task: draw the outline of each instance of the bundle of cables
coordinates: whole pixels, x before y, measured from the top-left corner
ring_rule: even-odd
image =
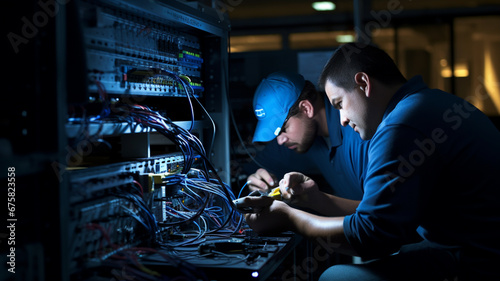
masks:
[[[214,122],[210,115],[195,96],[188,77],[183,75],[179,75],[162,69],[161,72],[154,75],[153,77],[158,76],[167,76],[174,80],[186,93],[190,107],[191,117],[191,124],[189,129],[185,129],[171,121],[169,118],[165,117],[146,106],[142,105],[127,103],[118,103],[112,105],[112,110],[103,108],[102,113],[112,112],[113,114],[109,115],[101,115],[96,118],[102,120],[104,116],[108,119],[115,119],[128,122],[131,127],[131,131],[134,133],[133,124],[137,124],[154,129],[165,136],[176,144],[181,150],[184,156],[184,168],[183,173],[187,173],[192,165],[197,155],[201,155],[205,158],[210,155],[211,147],[207,155],[203,145],[198,138],[191,133],[195,123],[194,116],[194,109],[191,100],[192,98],[196,100],[211,122],[213,130],[211,148],[213,145],[216,131],[216,127]],[[109,106],[109,103],[104,102],[104,105]],[[99,95],[103,98],[107,97],[104,95]]]
[[[130,209],[125,206],[121,206],[125,213],[139,222],[155,240],[159,233],[159,229],[156,220],[146,203],[140,195],[124,192],[116,192],[112,194],[116,197],[125,199],[132,203],[135,209]]]
[[[199,171],[192,169],[189,175],[181,174],[170,175],[162,179],[167,188],[178,189],[179,197],[185,199],[176,201],[175,208],[173,202],[169,202],[170,206],[167,205],[166,210],[170,218],[168,222],[159,222],[158,226],[174,226],[185,225],[188,221],[196,227],[191,238],[180,242],[176,242],[168,241],[165,245],[175,246],[202,243],[207,235],[229,236],[237,232],[240,228],[244,217],[238,212],[232,212],[232,200],[236,199],[227,184],[219,185],[215,179],[206,180]],[[229,198],[226,194],[230,194]],[[184,231],[181,235],[185,235]],[[195,170],[197,174],[193,173]]]
[[[161,134],[165,136],[177,145],[182,151],[184,158],[184,168],[183,173],[187,173],[194,162],[195,158],[199,155],[206,155],[203,145],[199,139],[187,130],[176,124],[169,119],[165,117],[145,106],[139,105],[122,104],[122,105],[115,105],[115,112],[126,116],[131,118],[136,123],[154,129]]]
[[[174,208],[167,206],[165,211],[174,219],[167,222],[158,222],[143,199],[143,191],[131,192],[115,192],[114,196],[125,199],[132,203],[132,208],[123,207],[125,212],[139,222],[153,237],[155,241],[167,247],[194,244],[203,241],[205,235],[220,235],[229,236],[239,230],[243,219],[240,213],[236,212],[232,200],[236,198],[228,185],[223,182],[216,172],[208,157],[214,144],[216,125],[211,117],[195,96],[188,77],[163,70],[157,76],[167,76],[178,83],[186,93],[190,105],[191,115],[191,125],[189,129],[185,129],[171,121],[171,120],[146,106],[124,102],[110,102],[103,85],[99,82],[95,81],[102,107],[98,116],[88,117],[84,113],[82,128],[87,129],[90,123],[96,123],[100,125],[99,134],[105,122],[126,121],[130,126],[131,132],[135,132],[138,125],[152,129],[166,137],[179,147],[183,154],[184,164],[181,173],[164,178],[164,185],[179,185],[183,187],[182,195],[192,203],[180,202],[180,207]],[[201,141],[191,133],[194,126],[194,109],[191,101],[192,97],[196,100],[212,123],[213,131],[212,140],[207,154]],[[168,240],[164,244],[161,240],[160,227],[180,226],[188,224],[193,225],[198,229],[197,234],[177,245]],[[139,271],[131,268],[136,273],[144,272],[145,277],[152,276],[151,280],[160,280],[137,263],[134,254],[138,249],[114,245],[113,251],[101,257],[101,261],[114,262],[108,257],[117,257],[133,259]],[[193,176],[188,176],[195,161],[200,156],[202,160],[202,168]],[[194,268],[185,267],[187,271],[196,272]],[[170,261],[177,260],[167,256]]]
[[[180,148],[184,157],[184,164],[181,174],[186,175],[191,169],[197,157],[201,157],[202,161],[203,169],[198,171],[197,180],[190,180],[189,184],[194,187],[196,185],[203,195],[197,198],[201,204],[193,216],[184,217],[180,222],[176,222],[176,224],[191,222],[202,216],[202,214],[209,214],[215,210],[215,206],[208,207],[211,202],[214,195],[221,197],[227,206],[226,210],[229,214],[226,220],[217,230],[223,229],[231,221],[235,221],[234,217],[240,215],[235,211],[233,202],[234,196],[231,190],[221,179],[216,172],[208,157],[203,145],[199,139],[191,133],[192,125],[194,122],[194,116],[189,130],[184,129],[165,117],[146,106],[134,104],[122,104],[114,106],[114,111],[119,118],[124,119],[130,119],[135,123],[151,128],[155,130],[169,139]],[[194,92],[184,77],[183,77],[166,72],[161,74],[167,74],[183,85],[183,87],[188,95]],[[213,192],[216,188],[218,182],[218,193]],[[212,190],[207,189],[207,185],[211,186]],[[178,178],[176,183],[182,183]],[[214,136],[215,134],[215,124],[213,124],[214,128]],[[206,111],[207,116],[213,121]],[[188,180],[183,184],[187,185]],[[241,216],[239,220],[241,223]]]

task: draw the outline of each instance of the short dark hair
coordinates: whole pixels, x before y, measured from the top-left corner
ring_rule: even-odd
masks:
[[[294,104],[290,107],[286,120],[290,117],[296,115],[300,110],[299,105],[300,101],[305,100],[309,100],[313,105],[315,102],[319,94],[314,85],[311,81],[307,80],[306,79],[304,87],[301,93]]]
[[[406,82],[407,81],[398,68],[390,56],[382,50],[372,45],[360,45],[360,43],[348,43],[341,46],[334,52],[332,56],[326,64],[320,76],[318,83],[321,90],[324,90],[327,80],[339,87],[349,91],[356,87],[356,83],[354,79],[356,73],[360,72],[364,72],[382,83],[388,85],[393,85]]]

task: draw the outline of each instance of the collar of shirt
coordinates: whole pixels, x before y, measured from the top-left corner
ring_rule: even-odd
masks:
[[[384,114],[383,119],[385,119],[401,100],[408,95],[415,93],[425,88],[427,88],[427,86],[420,75],[418,75],[413,77],[404,84],[392,97]]]

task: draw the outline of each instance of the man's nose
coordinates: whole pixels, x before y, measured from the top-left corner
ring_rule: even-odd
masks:
[[[277,141],[279,145],[283,145],[287,140],[287,138],[284,134],[280,133],[277,137]]]
[[[341,114],[340,122],[342,126],[347,126],[349,124],[350,120]]]

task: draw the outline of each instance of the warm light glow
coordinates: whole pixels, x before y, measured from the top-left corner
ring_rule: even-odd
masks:
[[[345,43],[354,42],[354,38],[355,39],[353,35],[339,35],[337,36],[336,37],[336,41],[340,43]]]
[[[469,75],[469,70],[467,64],[463,63],[462,64],[458,63],[459,64],[456,64],[454,71],[454,76],[457,77],[468,77]],[[444,78],[450,78],[451,76],[451,68],[448,66],[441,69],[441,76]]]
[[[289,36],[289,45],[291,49],[299,49],[322,48],[330,48],[338,46],[339,43],[353,42],[355,34],[354,31],[321,31],[317,32],[311,32],[291,33]]]
[[[266,34],[264,35],[255,35],[235,36],[231,37],[230,46],[230,52],[240,52],[259,51],[282,50],[282,36],[278,34]]]
[[[488,97],[492,100],[493,104],[496,109],[497,113],[500,113],[500,84],[498,81],[499,74],[496,71],[496,65],[494,64],[491,43],[486,46],[484,54],[485,54],[484,61],[484,85],[488,93]]]
[[[322,1],[320,2],[316,2],[312,3],[312,6],[315,10],[320,11],[330,11],[335,10],[336,6],[333,2],[326,1]]]

